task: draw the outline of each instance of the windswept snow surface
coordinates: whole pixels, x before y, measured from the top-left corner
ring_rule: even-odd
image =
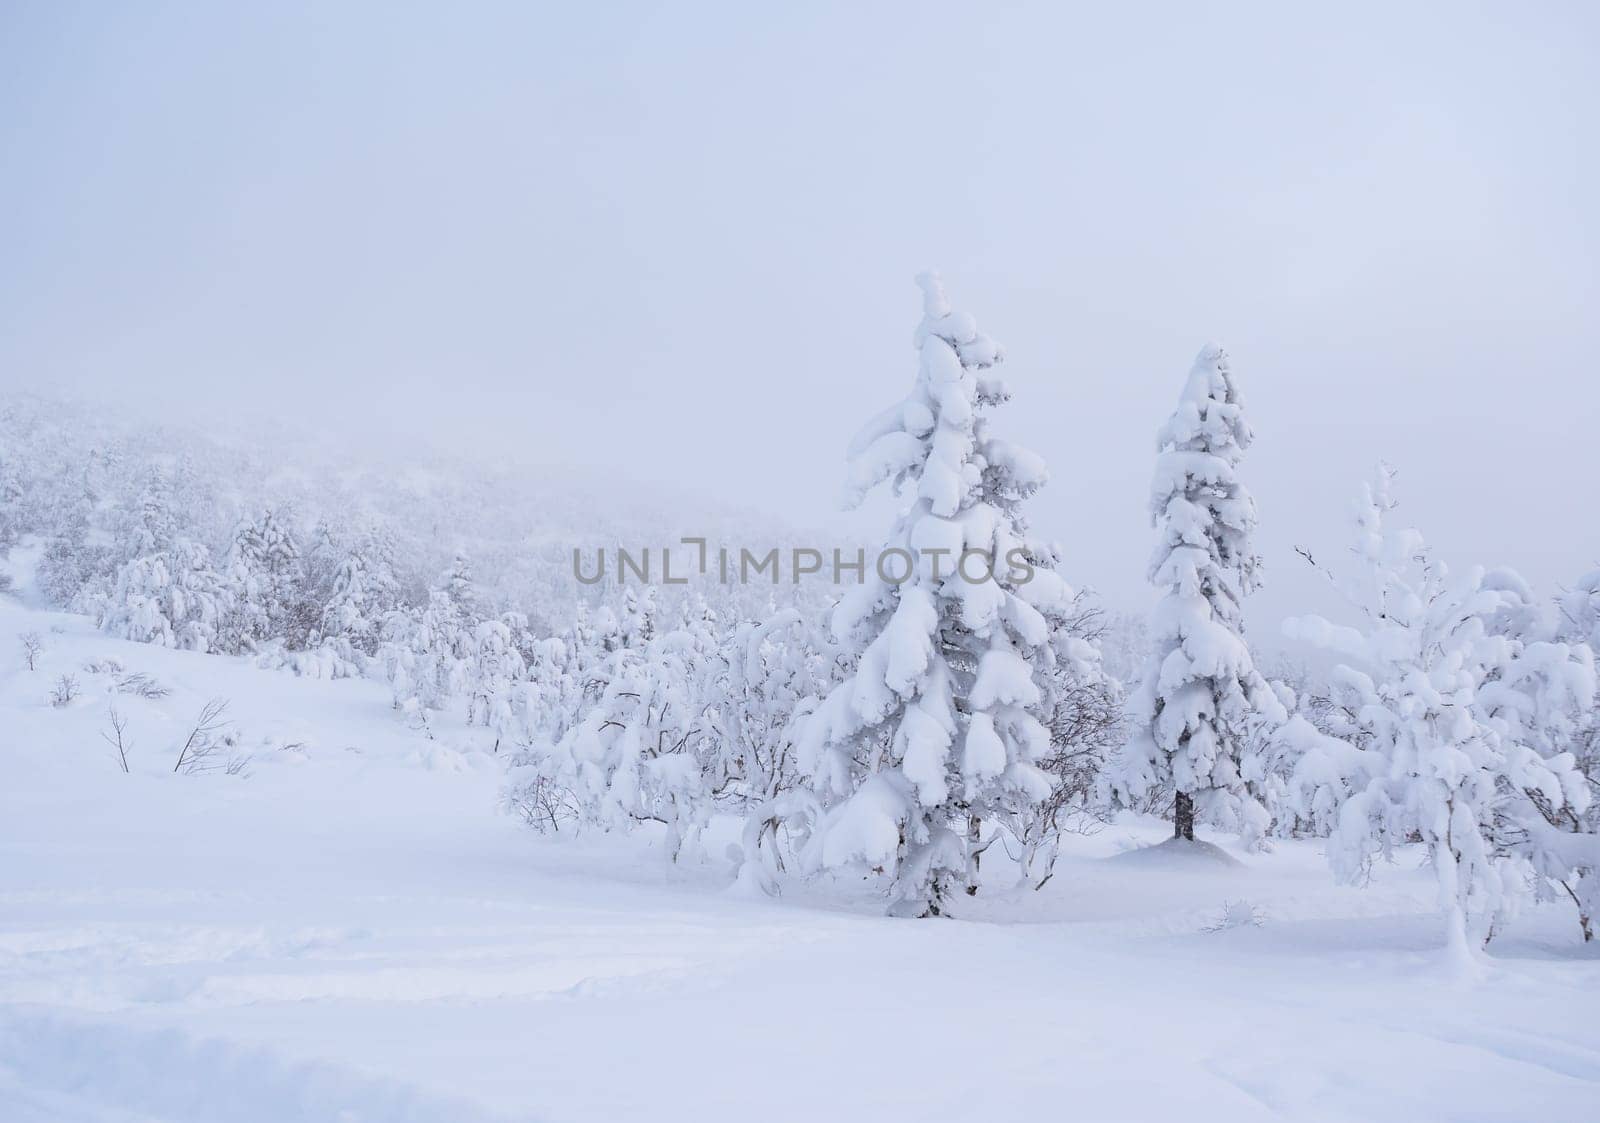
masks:
[[[1164,836],[1161,823],[1128,822],[1076,843],[1042,893],[985,892],[959,921],[889,920],[860,886],[793,887],[775,902],[733,895],[725,856],[670,868],[653,838],[543,839],[496,811],[499,765],[444,721],[430,739],[397,719],[379,683],[306,681],[233,659],[173,652],[106,639],[81,620],[0,600],[0,1121],[467,1123],[494,1120],[973,1120],[1067,1115],[1080,1120],[1496,1120],[1593,1118],[1600,1094],[1600,957],[1579,945],[1574,919],[1562,905],[1539,906],[1497,943],[1491,964],[1471,979],[1445,971],[1431,876],[1409,855],[1361,890],[1332,886],[1317,844],[1290,845],[1228,865],[1181,855],[1105,860]],[[225,697],[249,775],[172,773],[186,725],[209,697]],[[111,674],[83,669],[109,658],[170,688],[162,699],[116,695],[132,744],[127,775],[103,739]],[[27,671],[16,636],[37,629],[46,641],[41,667]],[[76,674],[83,695],[63,709],[46,700],[60,674]]]

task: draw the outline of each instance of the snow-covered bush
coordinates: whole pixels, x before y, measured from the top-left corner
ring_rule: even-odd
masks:
[[[1528,731],[1505,720],[1506,697],[1494,702],[1517,653],[1485,624],[1508,606],[1508,596],[1476,570],[1455,579],[1426,549],[1418,532],[1392,526],[1391,473],[1385,466],[1365,490],[1357,511],[1355,553],[1360,569],[1338,585],[1361,617],[1360,627],[1336,626],[1316,616],[1289,622],[1287,632],[1349,659],[1333,676],[1334,704],[1346,716],[1347,732],[1341,741],[1308,736],[1296,778],[1301,815],[1312,820],[1336,818],[1327,850],[1335,873],[1344,880],[1360,880],[1372,858],[1416,838],[1427,846],[1437,880],[1450,951],[1459,957],[1477,953],[1527,892],[1536,872],[1527,844],[1530,828],[1544,821],[1534,802],[1556,811],[1587,801],[1582,779],[1565,753],[1547,759],[1522,740]]]
[[[1523,830],[1521,843],[1514,843],[1542,876],[1539,886],[1551,895],[1563,894],[1576,904],[1584,940],[1592,939],[1600,905],[1600,828],[1596,820],[1593,762],[1597,725],[1597,686],[1594,650],[1561,624],[1561,617],[1537,601],[1530,587],[1513,571],[1499,570],[1486,575],[1485,587],[1500,593],[1499,603],[1485,616],[1485,626],[1501,643],[1477,699],[1482,712],[1504,740],[1531,749],[1548,762],[1566,786],[1561,800],[1552,800],[1538,787],[1511,794],[1501,815],[1510,839]]]
[[[717,744],[698,697],[694,638],[683,631],[661,634],[641,648],[622,648],[610,654],[602,694],[558,742],[518,756],[509,802],[575,808],[578,819],[602,829],[628,829],[647,821],[665,826],[668,855],[675,860],[702,831],[711,815],[719,781]],[[551,825],[559,820],[549,812]]]
[[[58,677],[53,687],[49,700],[52,706],[56,708],[64,708],[68,706],[80,695],[81,691],[78,679],[73,675],[64,673]]]
[[[1037,762],[1052,784],[1050,794],[1036,805],[1027,805],[1005,818],[1005,827],[1020,846],[1020,864],[1024,882],[1038,889],[1050,878],[1063,833],[1093,831],[1106,816],[1104,773],[1127,734],[1123,687],[1102,665],[1098,646],[1103,616],[1086,595],[1079,593],[1071,613],[1054,623],[1055,660],[1042,674],[1042,717],[1049,736],[1049,752]]]
[[[467,653],[467,624],[446,590],[438,587],[430,592],[428,604],[420,609],[397,609],[385,619],[379,656],[398,709],[441,710],[451,697],[464,695],[468,679],[465,661]]]
[[[840,661],[829,638],[798,608],[779,610],[764,620],[740,624],[719,648],[708,711],[715,723],[722,753],[721,768],[745,812],[740,878],[745,887],[773,893],[796,845],[803,844],[816,817],[817,803],[805,789],[796,764],[798,732],[818,702],[839,679]]]
[[[43,639],[38,631],[30,631],[22,634],[19,638],[24,660],[30,672],[37,670],[37,662],[44,650]]]

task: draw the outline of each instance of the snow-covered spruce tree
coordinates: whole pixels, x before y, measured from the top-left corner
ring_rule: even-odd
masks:
[[[400,589],[393,570],[392,554],[386,536],[379,530],[373,529],[353,537],[348,546],[323,546],[318,553],[338,555],[322,593],[319,632],[323,644],[347,645],[352,653],[369,656],[376,653],[384,619],[400,605]]]
[[[503,745],[515,743],[523,733],[525,701],[521,687],[527,668],[514,640],[513,622],[500,619],[479,621],[472,638],[473,647],[468,665],[468,725],[478,724],[493,729],[495,734],[494,750],[498,752]]]
[[[459,551],[455,554],[452,566],[443,579],[443,588],[458,614],[465,620],[475,621],[481,618],[478,600],[478,592],[470,561],[465,552]]]
[[[573,624],[566,633],[563,653],[563,670],[575,683],[580,697],[590,692],[588,685],[597,666],[603,659],[603,641],[593,622],[588,602],[579,600],[575,607]]]
[[[425,722],[426,711],[443,709],[451,697],[469,694],[477,622],[473,609],[476,600],[460,554],[455,564],[429,591],[425,606],[394,609],[384,619],[379,659],[392,688],[395,706]]]
[[[319,616],[318,624],[320,629],[320,614],[332,597],[335,576],[347,553],[342,534],[326,516],[315,522],[302,554],[302,566],[305,577],[304,599]]]
[[[647,586],[641,591],[631,584],[623,590],[621,611],[618,615],[621,640],[625,646],[643,646],[656,636],[657,594],[655,586]]]
[[[225,648],[233,652],[253,651],[269,641],[278,641],[288,648],[298,649],[304,647],[313,627],[306,598],[306,579],[292,525],[281,513],[268,509],[255,519],[245,521],[237,528],[223,565],[231,603],[226,626]]]
[[[131,523],[122,548],[126,560],[120,567],[101,620],[103,630],[131,640],[203,652],[214,648],[230,604],[227,587],[213,566],[209,551],[201,544],[177,533],[170,490],[162,472],[154,471],[140,499],[138,515]]]
[[[1197,819],[1239,832],[1246,840],[1260,839],[1270,822],[1267,812],[1246,787],[1241,758],[1256,722],[1286,720],[1277,699],[1255,667],[1243,635],[1242,600],[1256,588],[1258,561],[1250,541],[1257,520],[1254,501],[1239,480],[1237,469],[1253,438],[1227,357],[1219,347],[1202,348],[1187,379],[1177,409],[1159,433],[1157,462],[1149,508],[1158,539],[1148,578],[1162,593],[1150,627],[1151,660],[1133,705],[1134,737],[1121,756],[1112,784],[1123,802],[1138,803],[1154,791],[1173,791],[1174,837],[1192,840]]]
[[[369,589],[369,561],[360,546],[347,550],[333,570],[319,619],[317,632],[322,643],[348,644],[351,650],[369,654],[374,651],[383,613],[377,610]]]
[[[1362,616],[1361,628],[1337,627],[1316,616],[1288,622],[1286,632],[1351,659],[1333,674],[1333,700],[1351,732],[1345,740],[1307,738],[1295,781],[1304,818],[1337,817],[1327,850],[1336,876],[1351,881],[1363,878],[1372,857],[1418,837],[1428,848],[1446,921],[1447,948],[1456,959],[1476,955],[1534,882],[1535,870],[1527,849],[1528,808],[1533,797],[1559,811],[1581,787],[1568,756],[1543,757],[1488,711],[1483,687],[1507,666],[1508,645],[1484,625],[1505,605],[1504,592],[1486,585],[1480,570],[1455,579],[1428,553],[1417,531],[1390,526],[1392,473],[1384,466],[1358,504],[1355,552],[1360,569],[1341,589]]]
[[[37,572],[37,585],[52,604],[98,618],[102,616],[115,576],[112,551],[108,546],[94,542],[93,509],[87,496],[80,493],[56,510],[56,522],[44,545]]]
[[[0,451],[0,555],[9,550],[21,537],[27,522],[23,508],[23,502],[26,491],[20,467],[13,456]]]
[[[127,639],[170,647],[177,644],[169,614],[168,590],[173,582],[166,555],[173,545],[174,533],[170,489],[163,473],[154,469],[148,475],[134,514],[119,537],[118,552],[120,560],[114,584],[100,620],[103,630]]]
[[[1053,785],[1037,764],[1050,750],[1041,684],[1055,661],[1054,630],[1071,610],[1072,593],[1051,568],[1048,551],[1029,538],[1018,507],[1047,477],[1040,459],[991,435],[984,411],[1009,399],[1008,391],[992,370],[1002,351],[967,315],[952,312],[937,275],[923,274],[924,316],[914,338],[920,363],[910,394],[862,429],[851,449],[849,502],[885,483],[907,503],[887,540],[880,568],[869,556],[864,584],[848,593],[834,610],[831,633],[855,657],[853,673],[830,692],[804,725],[798,763],[827,810],[805,852],[809,867],[856,867],[891,875],[891,911],[920,916],[943,914],[961,887],[974,891],[985,826],[1046,799]]]

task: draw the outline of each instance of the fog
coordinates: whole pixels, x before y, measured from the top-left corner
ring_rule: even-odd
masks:
[[[955,302],[1005,345],[1014,399],[994,424],[1048,459],[1055,479],[1034,505],[1034,526],[1066,546],[1067,574],[1123,608],[1144,607],[1152,443],[1198,347],[1213,339],[1230,349],[1259,437],[1243,472],[1259,503],[1267,586],[1252,608],[1252,628],[1269,633],[1320,588],[1291,546],[1338,558],[1349,499],[1379,456],[1398,466],[1404,510],[1452,563],[1511,563],[1547,590],[1600,561],[1597,508],[1600,18],[1594,5],[1239,5],[1202,13],[1187,5],[439,5],[122,5],[10,2],[0,9],[0,374],[5,386],[68,390],[174,416],[285,419],[371,447],[413,443],[640,479],[816,524],[829,517],[851,432],[913,379],[918,270],[938,267]]]

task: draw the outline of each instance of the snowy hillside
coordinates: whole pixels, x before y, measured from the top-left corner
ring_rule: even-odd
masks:
[[[814,1120],[838,1117],[919,1120],[1028,1117],[1046,1102],[1087,1120],[1362,1120],[1586,1118],[1600,1093],[1600,964],[1559,905],[1538,905],[1519,919],[1475,978],[1446,972],[1439,961],[1435,883],[1410,850],[1363,889],[1332,886],[1317,841],[1283,841],[1269,854],[1125,851],[1171,833],[1167,823],[1130,819],[1074,841],[1042,891],[984,895],[954,923],[884,919],[879,901],[845,887],[757,900],[728,892],[734,870],[711,843],[705,861],[669,868],[655,836],[542,838],[496,810],[501,769],[457,727],[436,727],[433,741],[397,718],[381,683],[308,681],[232,659],[107,639],[87,619],[27,608],[8,596],[0,617],[0,1117],[19,1123],[76,1121],[466,1123],[482,1120]],[[193,718],[211,698],[228,700],[222,752],[244,768],[173,772]],[[112,703],[125,720],[129,773],[104,738]],[[168,692],[152,699],[115,689],[138,673]],[[62,674],[76,677],[81,693],[62,708],[48,700]],[[35,670],[26,669],[17,637],[36,631],[43,645]]]

